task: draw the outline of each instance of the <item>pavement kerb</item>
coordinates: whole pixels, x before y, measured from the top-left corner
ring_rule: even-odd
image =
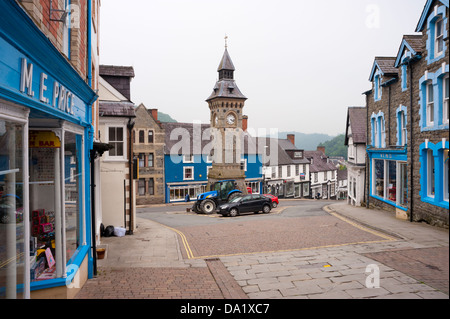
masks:
[[[327,205],[323,207],[323,210],[327,212],[328,213],[333,213],[347,219],[360,224],[364,226],[365,227],[372,229],[378,232],[383,233],[401,240],[405,240],[407,239],[403,236],[399,234],[379,227],[369,224],[366,222],[352,216],[347,215],[342,213],[335,209],[330,207],[332,204],[331,205]]]

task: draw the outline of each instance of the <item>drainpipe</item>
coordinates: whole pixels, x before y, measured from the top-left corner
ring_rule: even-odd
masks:
[[[370,187],[368,187],[368,185],[370,178],[370,171],[369,167],[370,167],[368,152],[368,146],[369,144],[368,139],[369,133],[368,135],[369,129],[369,120],[368,99],[368,95],[372,93],[372,89],[363,93],[366,97],[366,146],[365,163],[366,161],[365,170],[365,178],[364,182],[365,186],[365,191],[364,193],[366,205],[366,209],[369,209],[370,196],[369,191],[370,193]]]
[[[411,161],[410,168],[410,175],[411,177],[410,186],[411,184],[410,191],[411,196],[410,201],[410,222],[413,222],[413,216],[414,186],[413,181],[414,169],[413,148],[414,150],[413,141],[413,87],[413,78],[412,74],[413,70],[411,63],[409,61],[410,70],[409,74],[410,74],[410,125],[410,163]]]
[[[130,213],[129,228],[128,234],[133,236],[133,210],[132,199],[134,195],[132,192],[133,190],[132,186],[133,180],[133,163],[132,142],[132,136],[133,130],[135,123],[130,116],[127,126],[127,127],[129,131],[129,209]],[[126,215],[126,210],[125,213]],[[126,223],[125,226],[126,228]]]
[[[93,274],[95,278],[97,275],[97,266],[96,245],[96,234],[95,230],[96,230],[95,224],[96,226],[95,195],[95,160],[97,156],[97,154],[96,150],[92,149],[90,152],[91,177],[91,207],[92,241],[92,245],[93,267]]]

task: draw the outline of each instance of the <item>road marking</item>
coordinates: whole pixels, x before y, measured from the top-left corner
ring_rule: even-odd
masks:
[[[180,231],[174,228],[161,224],[163,226],[177,233],[180,237],[187,255],[188,259],[200,259],[217,258],[231,256],[265,254],[285,252],[291,252],[298,251],[340,247],[359,244],[367,244],[388,242],[397,240],[395,238],[369,228],[365,227],[342,216],[332,211],[327,207],[322,208],[331,215],[359,229],[377,236],[383,238],[383,240],[368,241],[356,242],[340,244],[326,245],[313,247],[301,248],[282,250],[266,251],[256,252],[246,252],[227,254],[218,255],[200,256],[194,256],[191,249],[188,241],[185,235]],[[289,207],[285,207],[275,214],[280,213],[286,209],[291,207],[290,205]],[[209,217],[214,217],[209,215],[205,215]],[[223,217],[217,217],[220,218],[225,218]]]

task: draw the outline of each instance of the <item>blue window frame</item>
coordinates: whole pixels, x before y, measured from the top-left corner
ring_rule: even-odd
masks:
[[[372,113],[371,120],[371,127],[372,125],[371,135],[372,147],[379,148],[385,148],[386,146],[385,140],[386,135],[385,130],[385,124],[384,113],[381,111],[379,111],[378,114]]]
[[[382,95],[382,91],[381,80],[382,82],[381,74],[377,72],[375,76],[374,83],[374,92],[375,92],[374,96],[374,100],[377,101],[381,100]]]
[[[449,141],[442,141],[436,144],[434,144],[428,141],[426,141],[420,145],[420,160],[421,166],[420,170],[421,180],[421,188],[420,192],[421,200],[430,204],[449,209],[449,198],[448,161]]]
[[[428,64],[433,63],[445,57],[446,45],[444,40],[448,35],[447,27],[448,19],[446,15],[446,7],[443,5],[436,8],[430,12],[430,15],[427,20],[427,39],[426,46],[428,54],[426,59]]]
[[[434,73],[426,72],[419,81],[420,92],[419,93],[419,102],[420,106],[419,115],[420,116],[419,125],[422,131],[440,130],[449,128],[448,115],[448,103],[446,97],[446,81],[449,71],[449,65],[447,64],[440,68]]]
[[[407,107],[403,105],[401,105],[396,109],[397,129],[397,146],[403,146],[407,144]]]

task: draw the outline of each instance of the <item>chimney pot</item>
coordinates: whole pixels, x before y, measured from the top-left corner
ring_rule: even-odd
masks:
[[[295,134],[289,134],[288,133],[287,138],[295,147]]]
[[[155,121],[158,121],[158,109],[151,109],[151,114]]]
[[[245,114],[242,118],[242,129],[243,131],[247,131],[248,125],[248,116],[246,115]]]

